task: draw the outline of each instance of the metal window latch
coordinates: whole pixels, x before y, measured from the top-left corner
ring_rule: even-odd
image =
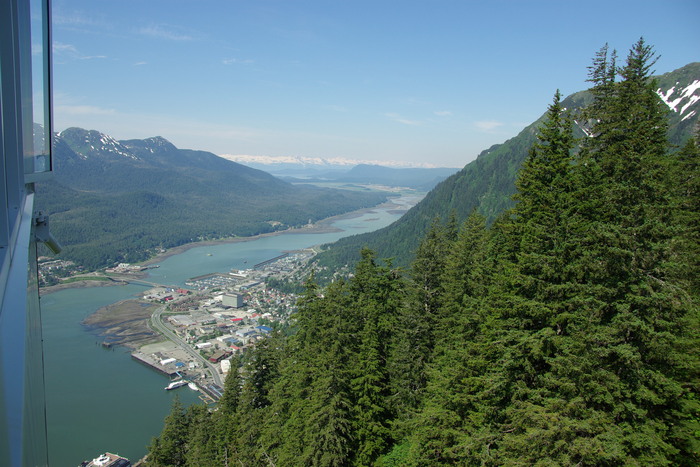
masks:
[[[35,237],[36,241],[41,242],[49,248],[53,254],[61,253],[62,247],[52,235],[49,229],[49,216],[45,214],[41,211],[37,211],[33,217]]]

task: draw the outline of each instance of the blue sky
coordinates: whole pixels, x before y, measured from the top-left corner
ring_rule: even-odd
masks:
[[[565,95],[587,88],[587,68],[596,51],[607,42],[623,57],[641,35],[661,56],[654,69],[661,74],[700,59],[700,4],[698,0],[520,1],[423,0],[54,0],[54,121],[57,131],[73,126],[99,130],[121,140],[161,135],[181,148],[199,149],[221,154],[339,158],[462,167],[486,148],[514,136],[544,112],[557,88]]]

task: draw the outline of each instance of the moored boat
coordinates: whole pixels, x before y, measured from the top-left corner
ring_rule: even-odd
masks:
[[[182,386],[188,383],[184,380],[177,380],[179,381],[174,381],[170,383],[166,388],[165,386],[165,390],[171,390]]]

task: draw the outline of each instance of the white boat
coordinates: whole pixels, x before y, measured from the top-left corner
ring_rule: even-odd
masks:
[[[198,391],[199,389],[195,383],[191,382],[189,382],[188,385],[189,388],[195,391]]]
[[[171,390],[182,386],[188,383],[184,380],[177,380],[179,381],[174,381],[170,383],[166,388],[165,386],[165,390]]]

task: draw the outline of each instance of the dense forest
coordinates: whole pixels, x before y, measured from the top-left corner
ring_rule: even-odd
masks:
[[[460,226],[451,215],[435,222],[418,247],[410,270],[401,270],[364,248],[353,276],[320,288],[310,276],[296,315],[296,334],[272,336],[242,358],[239,370],[228,375],[224,395],[215,411],[200,405],[174,405],[162,432],[150,445],[149,466],[313,465],[326,466],[363,465],[696,465],[700,464],[698,299],[699,295],[700,135],[675,152],[669,152],[666,111],[649,77],[654,51],[640,39],[620,67],[606,46],[597,54],[590,69],[592,102],[577,116],[564,109],[557,91],[516,181],[515,206],[490,224],[475,211]],[[572,118],[589,122],[590,137],[580,140],[573,134]]]

